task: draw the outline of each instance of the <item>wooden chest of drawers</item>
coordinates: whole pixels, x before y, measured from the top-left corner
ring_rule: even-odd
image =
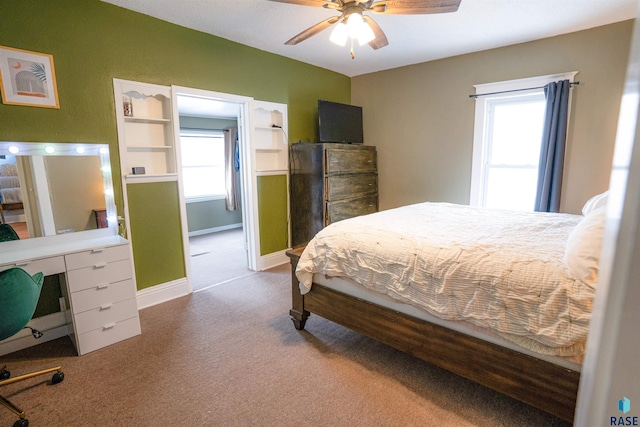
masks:
[[[365,214],[378,212],[377,155],[375,147],[363,145],[339,144],[310,144],[300,143],[290,146],[291,186],[292,243],[294,247],[306,244],[315,234],[330,223]]]

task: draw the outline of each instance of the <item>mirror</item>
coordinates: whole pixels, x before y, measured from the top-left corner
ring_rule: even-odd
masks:
[[[21,240],[56,236],[91,231],[96,235],[112,235],[117,233],[117,219],[112,186],[108,144],[56,143],[32,143],[0,142],[0,199],[1,203],[0,220],[10,225],[17,233]],[[5,245],[13,242],[4,242],[0,245]]]

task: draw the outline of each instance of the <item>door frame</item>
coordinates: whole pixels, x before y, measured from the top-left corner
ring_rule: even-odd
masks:
[[[174,127],[176,151],[176,168],[178,173],[180,209],[184,256],[184,260],[189,291],[192,292],[188,228],[186,213],[186,203],[182,186],[182,167],[180,140],[180,123],[177,96],[182,95],[200,97],[230,103],[238,104],[239,108],[238,125],[238,133],[240,137],[241,195],[243,233],[247,250],[247,261],[249,270],[256,270],[259,247],[256,243],[259,239],[257,228],[257,208],[254,204],[254,200],[257,196],[252,177],[251,153],[250,116],[253,98],[244,96],[186,87],[171,85],[173,122],[178,125]]]

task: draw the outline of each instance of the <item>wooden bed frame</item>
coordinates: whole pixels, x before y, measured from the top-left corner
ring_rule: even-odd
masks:
[[[573,422],[580,373],[486,341],[359,299],[314,283],[309,293],[301,295],[295,270],[304,246],[287,251],[292,266],[292,307],[290,314],[296,329],[302,330],[309,315],[313,313],[444,369],[547,412],[569,422]]]

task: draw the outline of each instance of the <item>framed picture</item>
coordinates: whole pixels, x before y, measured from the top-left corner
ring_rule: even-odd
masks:
[[[45,54],[0,46],[0,84],[2,95],[2,103],[7,104],[44,107],[49,108],[59,108],[59,104],[52,55]]]

